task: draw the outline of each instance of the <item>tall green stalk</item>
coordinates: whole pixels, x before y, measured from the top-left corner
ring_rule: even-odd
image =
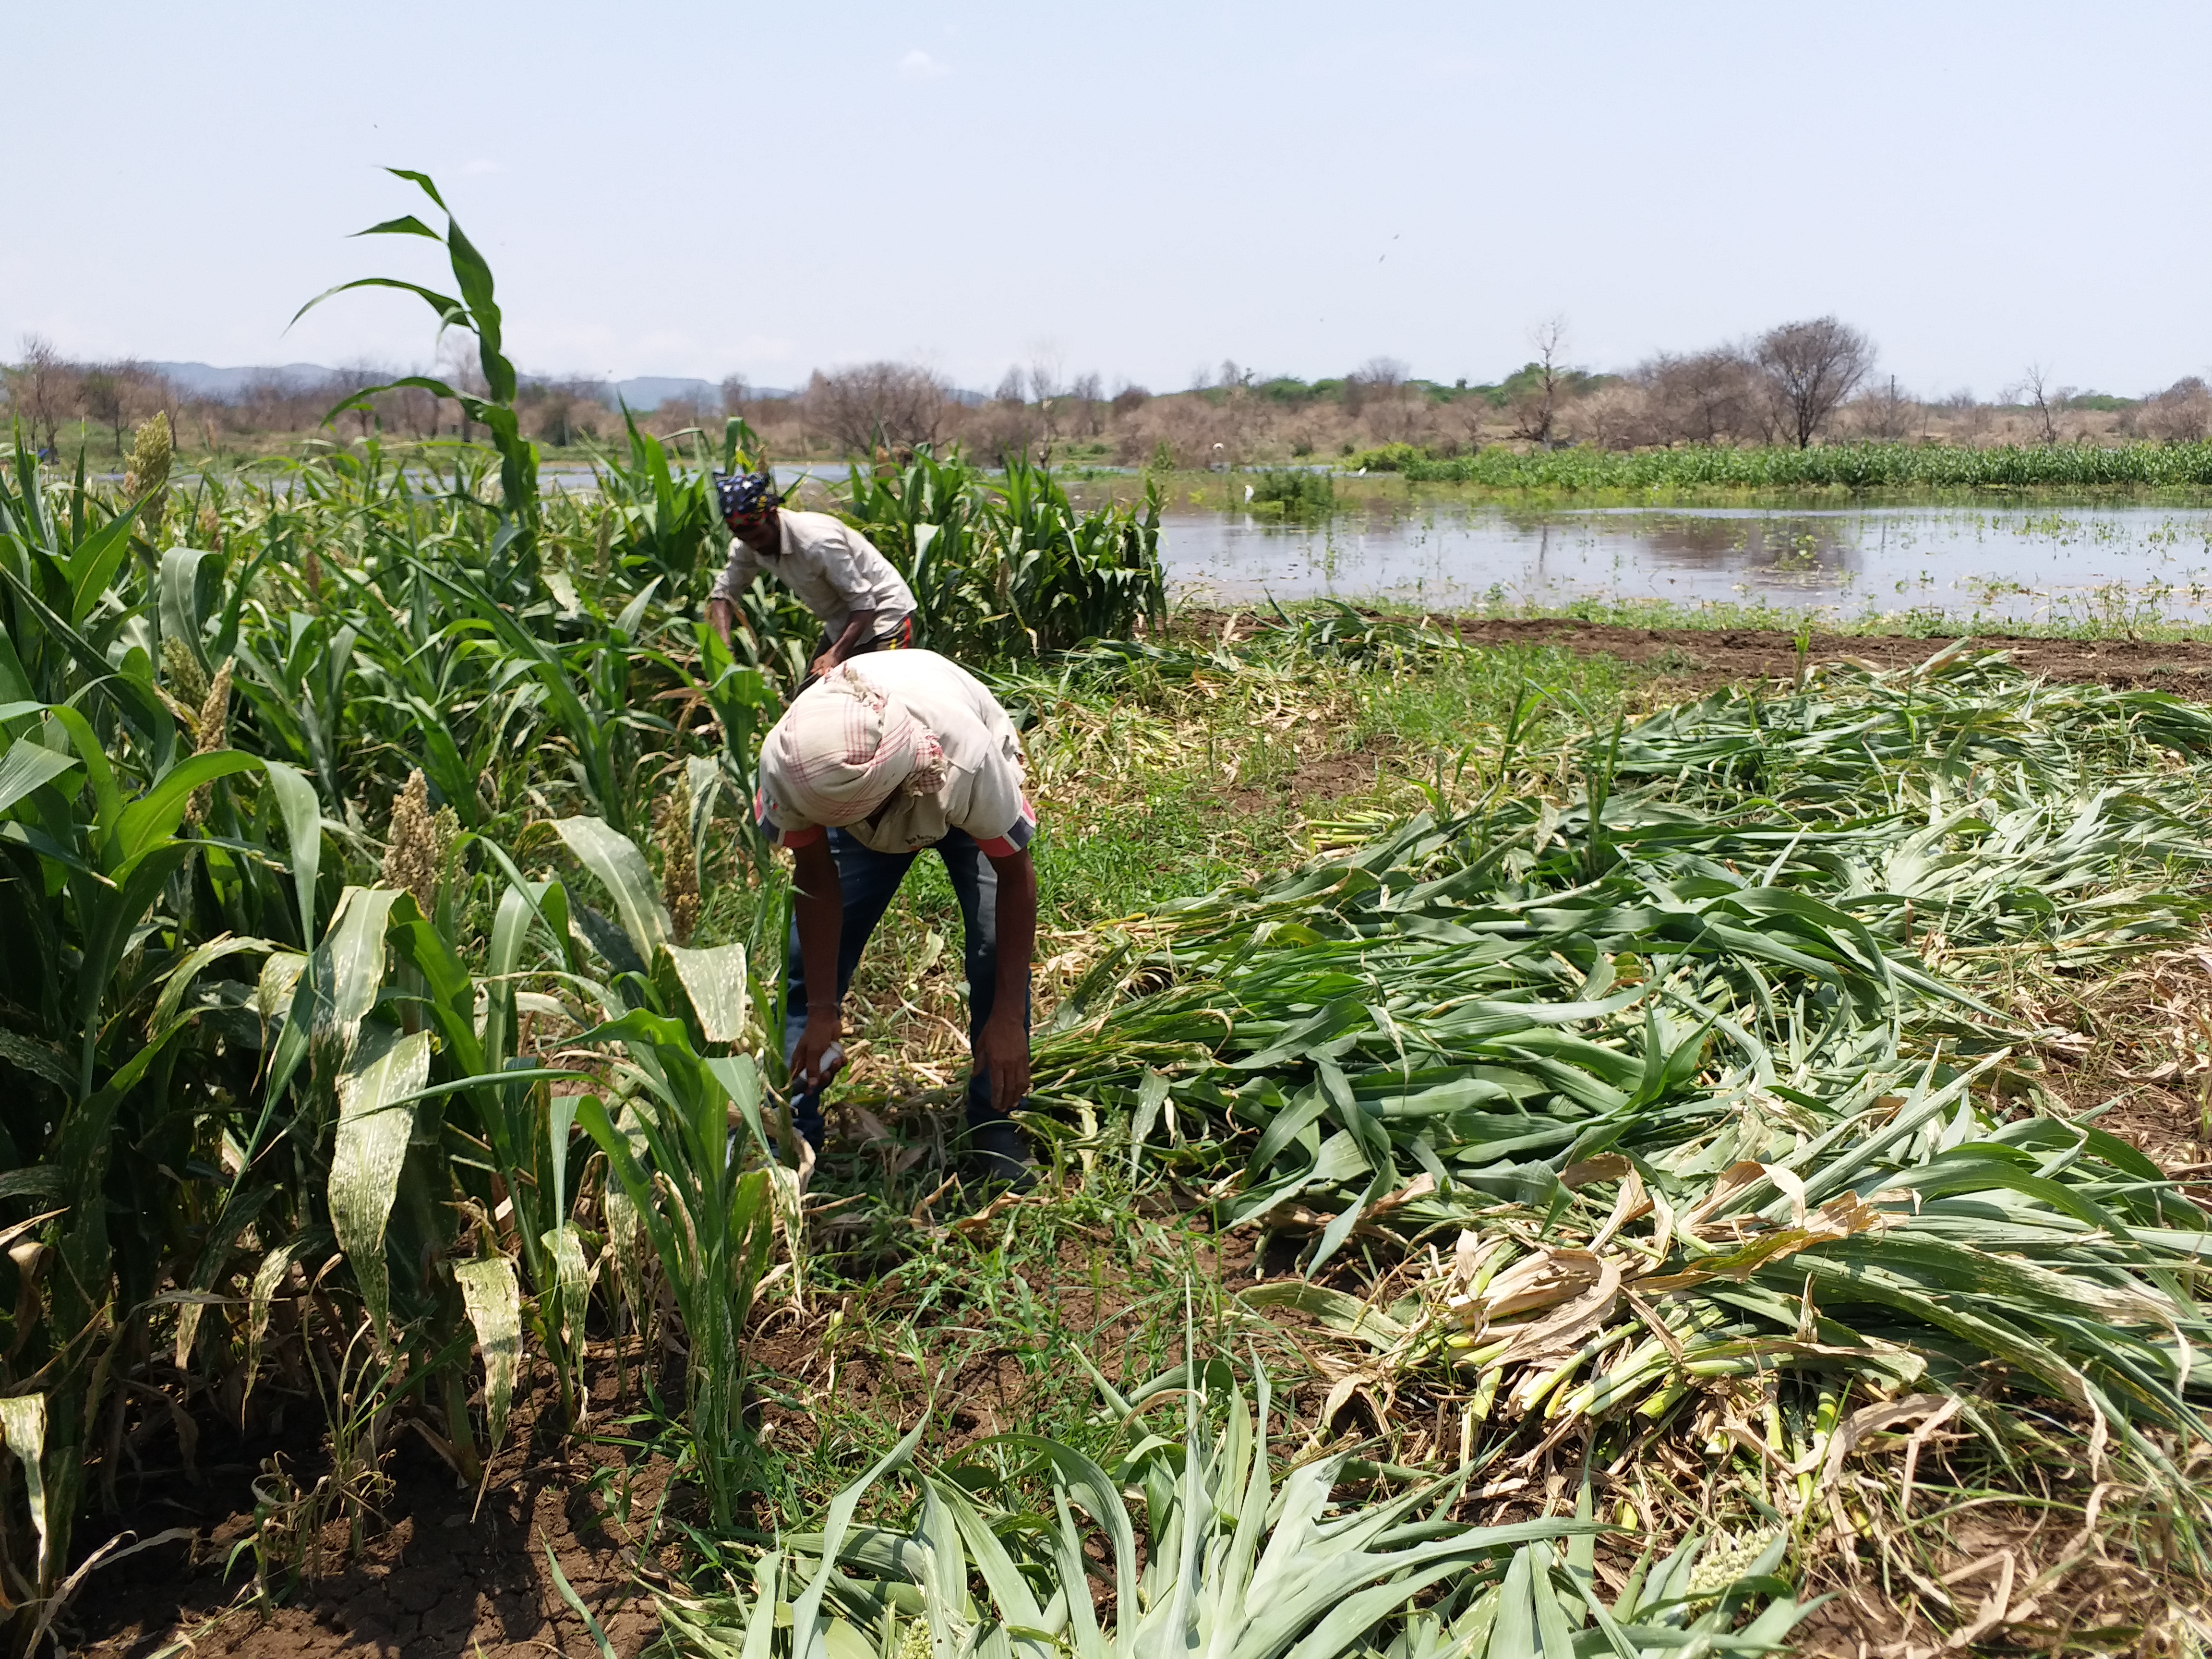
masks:
[[[442,235],[410,214],[380,222],[356,234],[402,234],[424,237],[444,246],[460,297],[457,299],[407,280],[368,276],[337,285],[303,304],[293,322],[337,293],[371,287],[396,289],[420,296],[438,316],[440,333],[458,325],[475,335],[487,397],[465,394],[432,377],[410,376],[360,391],[330,412],[332,417],[348,408],[364,407],[377,392],[401,387],[418,388],[457,404],[466,417],[486,427],[501,459],[501,521],[489,552],[495,561],[528,577],[536,573],[540,521],[538,450],[521,433],[515,403],[519,377],[503,349],[502,323],[489,265],[462,230],[428,173],[394,168],[386,170],[417,185],[447,218]]]

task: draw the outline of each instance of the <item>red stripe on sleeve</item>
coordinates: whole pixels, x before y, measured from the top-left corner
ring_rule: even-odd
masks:
[[[1006,858],[1024,849],[1033,838],[1036,819],[1035,811],[1024,796],[1020,817],[1004,836],[976,842],[978,848],[987,857]]]

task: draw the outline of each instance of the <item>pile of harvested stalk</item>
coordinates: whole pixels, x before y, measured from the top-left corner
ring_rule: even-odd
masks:
[[[2193,1577],[2203,1571],[2205,1382],[2193,1359],[2212,1332],[2195,1298],[2212,1220],[2142,1153],[2046,1090],[2044,1056],[2074,1034],[2022,1019],[2023,989],[2197,933],[2212,857],[2194,761],[2212,748],[2212,713],[2161,695],[2034,684],[1992,655],[1953,650],[1907,673],[1835,668],[1778,694],[1734,690],[1590,738],[1568,799],[1516,793],[1509,753],[1487,797],[1282,878],[1172,907],[1131,929],[1063,1006],[1037,1067],[1048,1094],[1127,1108],[1129,1158],[1155,1160],[1234,1223],[1301,1237],[1300,1273],[1245,1294],[1253,1305],[1299,1310],[1346,1339],[1331,1401],[1381,1429],[1398,1457],[1461,1468],[1498,1495],[1579,1462],[1610,1514],[1654,1534],[1729,1510],[1793,1540],[1793,1559],[1902,1559],[1882,1539],[1913,1514],[1912,1485],[2041,1504],[2060,1486],[2158,1523],[2130,1544]],[[1889,1583],[1958,1631],[1983,1595]],[[1860,1454],[1905,1437],[1902,1494]]]

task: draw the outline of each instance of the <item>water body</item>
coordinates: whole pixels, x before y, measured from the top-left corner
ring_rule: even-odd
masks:
[[[2110,505],[1994,507],[1706,507],[1542,509],[1438,502],[1398,513],[1347,513],[1299,525],[1238,513],[1181,511],[1163,515],[1162,552],[1171,586],[1185,597],[1237,604],[1328,597],[1385,600],[1440,609],[1534,604],[1553,607],[1579,599],[1759,605],[1855,616],[1926,611],[2025,623],[2155,613],[2175,619],[2212,620],[2212,507]]]
[[[843,461],[807,461],[775,464],[772,471],[779,489],[787,490],[809,479],[831,485],[842,485],[850,478],[850,466]],[[588,463],[561,462],[547,464],[540,468],[541,488],[586,496],[598,494],[597,475]],[[682,467],[686,458],[672,457],[671,465]]]

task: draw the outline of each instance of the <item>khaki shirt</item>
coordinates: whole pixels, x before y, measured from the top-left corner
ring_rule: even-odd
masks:
[[[907,854],[934,844],[953,828],[968,832],[988,856],[1006,857],[1030,843],[1036,818],[1024,793],[1024,757],[1015,726],[986,687],[960,666],[932,651],[906,649],[852,659],[848,669],[899,702],[937,738],[946,763],[946,782],[929,796],[896,793],[869,818],[843,826],[845,832],[878,853]],[[823,829],[779,799],[782,793],[769,747],[764,744],[756,808],[757,823],[772,842],[795,848],[820,838]]]
[[[727,564],[710,591],[710,598],[732,600],[747,590],[763,569],[786,584],[822,623],[832,640],[842,634],[852,612],[871,611],[877,613],[872,632],[879,637],[914,612],[916,601],[897,571],[864,536],[830,514],[782,508],[778,510],[781,553],[761,556],[741,539],[732,538]]]

